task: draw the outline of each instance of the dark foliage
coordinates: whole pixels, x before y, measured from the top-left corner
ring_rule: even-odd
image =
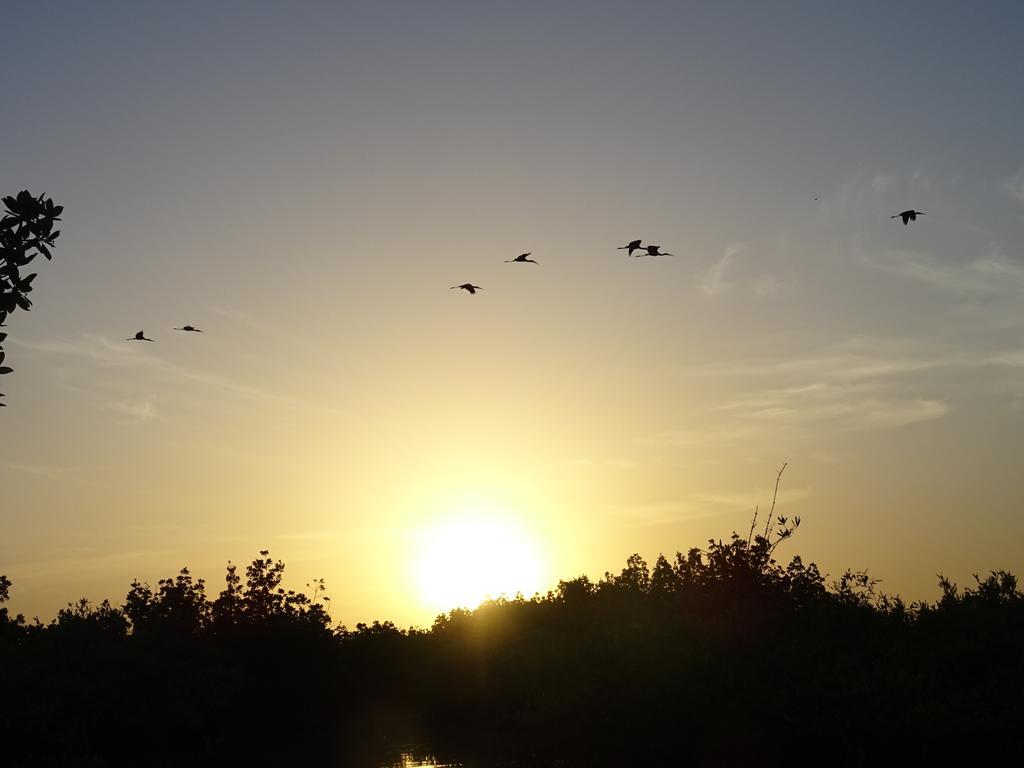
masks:
[[[331,630],[321,581],[311,596],[281,588],[284,566],[264,552],[241,575],[229,563],[224,590],[213,600],[187,570],[152,587],[136,580],[122,605],[72,603],[48,624],[28,623],[0,608],[0,656],[4,685],[0,706],[1,759],[12,765],[326,764],[376,766],[392,746],[417,742],[472,765],[642,765],[654,760],[693,765],[871,764],[1010,760],[1024,753],[1018,719],[1024,700],[1024,596],[1009,573],[995,572],[964,590],[942,578],[942,597],[934,604],[910,604],[879,593],[867,574],[847,572],[833,582],[796,556],[783,566],[772,555],[794,526],[777,517],[774,529],[657,559],[652,568],[637,555],[596,583],[584,576],[561,583],[545,596],[497,600],[439,616],[429,630],[402,630],[389,622]],[[0,604],[8,597],[10,582],[0,576]]]
[[[5,208],[0,224],[0,327],[4,326],[7,316],[19,308],[28,311],[33,304],[28,296],[37,273],[22,275],[22,270],[41,254],[48,260],[52,258],[50,250],[60,233],[53,228],[63,210],[62,206],[54,205],[52,200],[42,195],[36,197],[24,190],[15,195],[2,198]],[[4,365],[5,355],[2,345],[7,333],[0,332],[0,375],[12,373],[12,369]]]

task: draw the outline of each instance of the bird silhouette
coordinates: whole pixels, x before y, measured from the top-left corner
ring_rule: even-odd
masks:
[[[649,245],[645,247],[647,252],[648,253],[640,255],[654,256],[658,256],[675,255],[667,252],[662,252],[659,250],[661,246],[655,245]]]
[[[173,329],[179,331],[192,332],[203,332],[202,330],[194,327],[190,325],[186,325],[180,328],[175,328]]]
[[[528,258],[531,254],[531,252],[527,252],[519,255],[515,259],[509,260],[505,260],[505,263],[528,263],[526,262],[537,264],[538,262],[532,259]]]
[[[925,212],[909,209],[890,217],[891,219],[902,218],[903,223],[906,227],[910,221],[916,221],[916,217],[919,215],[925,215]]]
[[[451,289],[460,289],[465,290],[469,293],[474,295],[477,290],[482,290],[481,286],[477,286],[470,283],[466,283],[459,285],[455,286],[451,286]]]
[[[616,248],[619,249],[628,249],[628,256],[632,256],[634,251],[642,248],[640,239],[630,241],[627,245]]]
[[[144,336],[144,331],[140,330],[132,337],[125,340],[132,341],[147,341],[152,342],[153,340]]]

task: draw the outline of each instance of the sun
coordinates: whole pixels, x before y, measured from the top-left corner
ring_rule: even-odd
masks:
[[[485,517],[465,517],[444,522],[422,532],[415,558],[414,578],[424,606],[436,611],[445,611],[458,607],[475,607],[488,597],[511,596],[519,592],[529,597],[541,588],[542,572],[539,548],[522,527],[512,521]]]

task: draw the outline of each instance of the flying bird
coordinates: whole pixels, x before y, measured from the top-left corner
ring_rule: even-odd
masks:
[[[538,262],[532,259],[528,258],[532,252],[530,252],[521,254],[514,259],[510,260],[505,260],[505,263],[525,263],[527,262],[537,264]]]
[[[465,290],[469,293],[474,295],[477,290],[482,290],[481,286],[477,286],[470,283],[466,283],[459,285],[455,286],[451,286],[451,289],[460,289]]]
[[[202,330],[194,327],[190,325],[186,325],[180,328],[175,328],[173,329],[179,331],[192,332],[203,332]]]
[[[630,241],[626,246],[617,247],[620,249],[628,249],[628,256],[632,256],[635,249],[636,250],[642,248],[640,239]]]
[[[655,245],[649,245],[645,247],[647,252],[648,253],[640,255],[655,256],[667,256],[675,255],[667,252],[662,252],[659,250],[661,246]]]
[[[132,337],[125,340],[132,341],[147,341],[152,342],[153,340],[144,336],[144,331],[140,330]]]
[[[911,209],[889,217],[892,219],[901,218],[905,227],[911,221],[916,221],[916,217],[919,215],[925,215],[924,212]]]

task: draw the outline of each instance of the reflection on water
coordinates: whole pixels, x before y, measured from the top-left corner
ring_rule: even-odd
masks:
[[[427,754],[416,754],[412,752],[403,752],[395,758],[397,759],[382,764],[380,768],[461,768],[462,764],[458,763],[445,762],[440,760],[434,756]]]

